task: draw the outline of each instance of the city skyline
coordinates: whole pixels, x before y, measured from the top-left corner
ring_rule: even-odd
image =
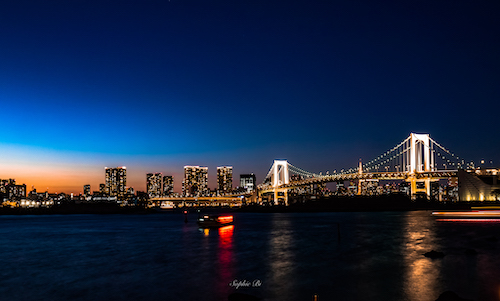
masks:
[[[152,176],[154,178],[161,176],[154,180],[156,187],[153,191],[157,191],[157,196],[164,196],[164,183],[172,184],[168,181],[173,181],[173,193],[184,195],[183,183],[186,176],[186,169],[203,169],[206,177],[206,185],[207,193],[210,191],[220,191],[221,184],[218,182],[221,180],[219,172],[229,168],[230,184],[233,189],[246,186],[232,176],[236,174],[238,178],[247,177],[257,178],[254,173],[232,173],[233,166],[221,166],[211,169],[207,166],[203,166],[183,165],[183,173],[178,171],[167,173],[157,171],[144,173],[142,181],[138,180],[141,176],[133,172],[127,172],[128,168],[126,166],[108,167],[104,167],[104,172],[102,175],[102,180],[91,184],[87,182],[81,185],[75,184],[67,187],[75,188],[71,191],[63,190],[51,190],[49,186],[44,190],[43,185],[37,186],[31,183],[27,183],[20,181],[15,177],[9,176],[2,178],[5,180],[14,180],[20,185],[26,185],[26,193],[34,188],[39,191],[46,191],[50,193],[65,193],[78,195],[79,194],[85,195],[86,185],[91,193],[104,189],[104,193],[111,195],[117,195],[120,193],[110,193],[106,191],[110,189],[113,181],[109,180],[109,172],[116,174],[118,170],[125,170],[125,176],[128,183],[130,174],[137,185],[130,185],[122,184],[121,193],[122,196],[127,188],[133,188],[134,191],[141,191],[150,194],[151,191],[148,187]],[[498,166],[494,164],[492,160],[481,160],[473,162],[473,166],[485,169]],[[341,172],[341,169],[325,170],[325,173]],[[357,167],[351,166],[353,172],[357,172]],[[263,182],[264,178],[256,182],[257,185]],[[358,165],[364,161],[357,161]],[[119,190],[116,186],[113,190]]]
[[[500,142],[496,137],[496,117],[500,111],[500,40],[500,2],[471,3],[466,1],[402,3],[274,1],[213,1],[183,0],[115,3],[108,1],[34,2],[23,0],[1,4],[0,11],[1,39],[0,98],[2,105],[4,130],[0,136],[0,179],[13,178],[40,191],[81,193],[85,184],[90,184],[93,192],[104,179],[103,171],[105,166],[128,166],[127,185],[146,192],[146,174],[159,172],[174,176],[175,191],[180,192],[184,165],[209,166],[209,188],[216,188],[216,167],[234,166],[233,175],[254,173],[259,184],[275,159],[286,159],[307,170],[317,172],[354,167],[360,158],[366,162],[412,132],[428,133],[447,148],[470,161],[491,160],[494,166],[500,166]]]

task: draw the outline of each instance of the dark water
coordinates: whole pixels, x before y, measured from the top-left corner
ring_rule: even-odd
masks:
[[[500,300],[500,268],[499,243],[493,236],[500,238],[500,223],[476,223],[436,222],[428,212],[381,212],[375,213],[324,213],[276,214],[236,213],[235,226],[207,231],[199,230],[195,223],[196,214],[190,214],[188,224],[183,223],[183,214],[130,215],[4,216],[0,216],[0,300],[226,300],[231,292],[244,292],[269,300],[310,301],[315,293],[322,300],[436,300],[441,292],[452,289],[462,297],[477,300]],[[443,251],[447,255],[440,259],[428,259],[421,254],[431,250]],[[230,287],[234,280],[245,282],[249,287]],[[464,251],[468,248],[476,249],[478,255],[467,255]]]

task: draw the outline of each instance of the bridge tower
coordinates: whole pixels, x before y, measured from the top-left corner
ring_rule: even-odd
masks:
[[[416,173],[434,171],[434,161],[435,163],[434,153],[431,147],[429,134],[419,134],[411,133],[409,139],[409,169],[408,171],[409,175],[406,181],[411,183],[411,194],[414,196],[419,193],[424,193],[428,196],[430,196],[431,186],[431,182],[437,181],[434,179],[418,179],[417,181]]]
[[[289,184],[289,173],[288,164],[287,160],[274,160],[272,168],[272,185],[274,188],[274,201],[275,205],[279,205],[280,199],[288,206],[288,197],[287,193],[288,189],[284,188],[279,189],[278,186]]]
[[[362,191],[362,187],[361,189],[362,184],[364,181],[363,179],[359,179],[358,182],[358,188],[357,195],[361,195]],[[358,174],[361,176],[363,172],[362,166],[362,162],[360,157],[358,167]]]
[[[431,165],[433,168],[434,155],[431,156],[430,143],[429,134],[419,134],[411,133],[410,136],[410,171],[409,169],[410,174],[414,174],[416,172],[431,171]]]
[[[272,182],[273,187],[276,187],[285,184],[289,184],[289,175],[288,164],[287,160],[274,160],[274,162],[272,168]]]

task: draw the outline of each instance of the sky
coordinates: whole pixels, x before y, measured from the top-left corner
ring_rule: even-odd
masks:
[[[500,136],[497,131],[500,109],[500,1],[339,1],[200,0],[124,1],[88,0],[34,1],[0,1],[0,94],[2,130],[0,136],[0,179],[12,178],[40,191],[81,193],[85,184],[91,184],[93,191],[104,181],[104,167],[127,166],[127,185],[145,191],[147,172],[158,172],[174,176],[175,190],[180,192],[184,165],[209,166],[209,188],[216,188],[216,166],[234,166],[234,187],[239,181],[239,174],[254,172],[261,183],[275,159],[284,159],[305,170],[316,172],[354,167],[360,159],[368,161],[396,145],[411,133],[428,133],[439,143],[468,160],[477,162],[483,158],[500,167]]]

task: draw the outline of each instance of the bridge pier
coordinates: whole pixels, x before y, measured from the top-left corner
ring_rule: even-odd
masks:
[[[284,204],[284,205],[288,206],[288,189],[284,188],[286,189],[274,189],[274,204],[276,205],[280,205],[280,201],[281,199]]]
[[[431,178],[417,179],[416,176],[412,175],[405,180],[410,183],[411,199],[415,199],[418,194],[424,194],[429,198],[432,196],[431,191],[431,183],[438,182],[439,180],[440,179]]]

